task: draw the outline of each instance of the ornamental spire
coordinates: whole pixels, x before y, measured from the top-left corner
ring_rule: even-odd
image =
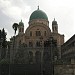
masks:
[[[38,11],[39,9],[39,4],[38,6]]]
[[[22,23],[22,18],[21,21]]]
[[[55,22],[55,17],[54,20]]]

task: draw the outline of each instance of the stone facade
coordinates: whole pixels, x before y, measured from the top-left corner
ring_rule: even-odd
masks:
[[[18,35],[12,38],[11,37],[12,46],[13,44],[12,48],[13,46],[15,50],[13,50],[15,51],[11,53],[15,53],[10,56],[14,56],[12,55],[16,56],[17,53],[20,45],[21,45],[25,46],[25,50],[29,51],[28,52],[28,55],[30,51],[31,52],[33,57],[37,56],[35,55],[38,51],[38,54],[41,54],[38,56],[43,57],[44,46],[44,42],[46,41],[51,37],[55,38],[53,39],[57,41],[57,45],[59,54],[59,57],[61,57],[61,52],[60,54],[61,50],[60,51],[61,47],[61,46],[64,42],[64,35],[59,34],[58,31],[58,25],[56,21],[55,22],[55,18],[54,21],[52,23],[52,29],[53,27],[52,33],[50,27],[49,28],[49,23],[48,19],[43,19],[43,16],[41,20],[40,17],[38,20],[38,17],[35,18],[37,19],[32,18],[32,20],[29,20],[29,25],[25,32],[26,33],[22,32],[25,30],[22,30],[20,33],[20,29],[25,29],[24,28],[24,24],[23,23],[21,20],[22,23],[19,23],[19,31]],[[42,12],[38,9],[39,10],[35,10],[41,13],[42,14],[44,13]],[[30,17],[34,15],[33,13]],[[15,38],[15,42],[14,40]]]
[[[10,39],[10,44],[8,48],[6,50],[6,55],[5,59],[9,59],[9,63],[8,70],[10,69],[9,66],[11,67],[11,72],[10,70],[11,74],[12,75],[13,75],[14,72],[14,75],[15,75],[19,73],[20,73],[20,74],[25,73],[23,74],[28,73],[27,75],[29,75],[29,73],[29,72],[36,75],[42,75],[40,74],[47,75],[53,75],[51,74],[58,75],[75,75],[75,59],[74,58],[75,54],[74,56],[75,50],[74,52],[75,48],[75,35],[68,40],[68,41],[64,43],[64,35],[61,35],[58,31],[58,25],[56,20],[55,22],[55,18],[52,22],[52,30],[50,29],[49,24],[48,18],[46,14],[40,10],[39,9],[35,11],[31,14],[29,21],[29,25],[24,34],[24,22],[23,24],[22,19],[19,23],[18,31],[18,35],[14,36]],[[18,73],[18,71],[16,72],[16,71],[15,67],[16,68],[22,69],[21,73],[20,70]],[[0,46],[0,58],[1,56],[1,49],[2,49]],[[38,69],[35,69],[35,72],[32,70],[29,69],[33,69],[36,68]],[[34,12],[38,12],[36,14],[38,13],[38,16],[34,14],[36,13]],[[53,41],[49,38],[53,37]],[[6,60],[2,60],[2,62],[6,62]],[[57,43],[53,43],[54,40]],[[12,71],[13,67],[15,70],[13,70]],[[43,17],[41,16],[42,14],[43,16]],[[13,66],[10,65],[13,64]],[[18,65],[15,65],[16,64]],[[4,71],[4,68],[3,69]]]
[[[70,64],[75,63],[75,54],[74,56],[75,50],[75,35],[73,35],[70,39],[63,44],[61,48],[61,56],[64,63],[69,63]]]
[[[19,22],[18,31],[18,35],[14,36],[11,38],[10,39],[10,50],[8,51],[10,56],[9,57],[10,64],[15,64],[20,65],[18,64],[25,65],[23,64],[27,65],[25,64],[29,65],[28,64],[31,66],[32,65],[37,65],[33,67],[37,67],[38,64],[39,66],[40,72],[39,72],[40,74],[39,75],[43,74],[48,75],[52,74],[54,66],[53,62],[61,58],[61,45],[63,45],[64,41],[64,35],[61,35],[58,31],[58,25],[56,20],[55,22],[55,18],[52,22],[52,30],[50,29],[49,24],[48,18],[47,16],[42,10],[38,9],[34,11],[31,15],[29,21],[29,25],[24,34],[24,24],[21,19],[21,22]],[[50,40],[50,36],[51,37],[54,39],[52,40],[56,40],[56,47],[52,42],[48,41]],[[49,43],[48,44],[46,43],[45,45],[46,40],[47,41],[51,42]],[[45,48],[46,44],[48,45],[49,46]],[[30,66],[29,69],[31,68]],[[46,61],[45,59],[46,57]],[[32,73],[34,73],[33,71]]]
[[[75,75],[75,64],[71,65],[66,64],[68,65],[62,64],[63,65],[58,64],[60,65],[55,65],[54,68],[54,75]]]

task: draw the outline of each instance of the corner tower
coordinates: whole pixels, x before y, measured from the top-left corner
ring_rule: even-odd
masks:
[[[52,22],[52,32],[54,33],[58,33],[58,27],[57,20],[56,22],[54,17],[54,20]]]
[[[24,33],[24,22],[23,24],[22,19],[20,23],[19,21],[19,28],[18,26],[19,32],[18,33],[19,35]]]

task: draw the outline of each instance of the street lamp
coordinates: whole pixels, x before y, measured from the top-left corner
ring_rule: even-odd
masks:
[[[9,75],[11,75],[10,72],[10,46],[11,42],[8,42],[8,46],[9,54]]]
[[[50,47],[51,51],[51,75],[54,75],[53,71],[54,73],[54,68],[53,57],[53,37],[50,37],[50,41],[49,39],[50,43]]]
[[[3,38],[0,39],[0,43],[1,53],[0,51],[1,55],[0,53],[1,56],[1,60],[2,58],[2,48]]]

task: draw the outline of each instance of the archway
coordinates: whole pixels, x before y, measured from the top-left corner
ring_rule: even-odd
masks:
[[[41,63],[41,52],[40,51],[36,51],[35,56],[36,63]]]

